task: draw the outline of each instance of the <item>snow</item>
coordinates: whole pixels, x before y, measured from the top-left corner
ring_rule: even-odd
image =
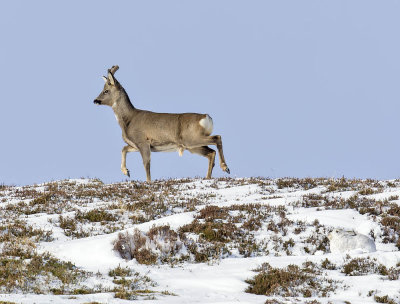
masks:
[[[311,208],[299,208],[292,214],[287,217],[293,220],[301,220],[310,223],[318,220],[321,224],[337,228],[343,228],[347,230],[354,230],[360,233],[364,234],[368,234],[372,230],[378,232],[380,231],[379,225],[371,220],[365,215],[361,215],[356,211],[352,209],[332,210],[317,211],[315,207],[314,210]]]
[[[119,233],[123,233],[127,231],[134,231],[130,228],[114,233],[103,235],[94,236],[86,238],[67,241],[62,240],[49,243],[43,243],[42,248],[43,251],[48,251],[54,254],[58,257],[65,260],[74,262],[73,263],[77,266],[93,272],[108,272],[109,269],[116,267],[124,262],[118,254],[113,249],[113,242]],[[134,227],[142,231],[146,231],[154,225],[162,225],[169,224],[171,228],[176,228],[189,223],[193,220],[193,212],[186,213],[178,214],[137,225]]]
[[[210,204],[221,207],[226,207],[238,204],[257,203],[274,206],[287,206],[290,211],[286,217],[293,221],[301,221],[310,224],[317,220],[322,225],[331,229],[354,230],[358,236],[373,233],[379,241],[376,242],[376,252],[367,253],[351,249],[371,249],[371,242],[363,246],[334,250],[330,254],[319,250],[313,255],[307,255],[298,250],[294,250],[291,256],[284,255],[278,256],[269,255],[245,258],[231,257],[210,263],[185,263],[172,267],[168,265],[149,266],[138,264],[135,260],[125,261],[113,249],[113,242],[121,232],[132,232],[135,228],[145,232],[155,225],[167,225],[176,230],[180,227],[193,221],[198,210],[205,206],[197,206],[197,211],[177,213],[140,224],[108,234],[99,235],[78,239],[72,239],[65,236],[61,228],[52,226],[49,220],[57,218],[58,215],[41,213],[27,216],[25,219],[28,223],[53,232],[54,242],[41,242],[39,250],[43,252],[47,251],[62,260],[69,261],[86,271],[105,274],[111,269],[120,266],[127,266],[148,276],[158,284],[154,289],[161,292],[167,290],[177,296],[157,295],[157,300],[138,299],[135,303],[175,303],[265,303],[266,297],[243,292],[249,285],[244,281],[256,275],[252,270],[266,261],[274,267],[284,267],[290,264],[300,265],[306,261],[319,262],[328,258],[332,263],[342,264],[347,253],[354,257],[371,257],[388,267],[395,267],[400,261],[400,253],[394,245],[381,243],[382,227],[370,216],[361,214],[354,209],[324,210],[313,208],[291,207],[291,203],[301,200],[304,195],[324,193],[327,187],[319,186],[309,190],[295,189],[276,189],[276,193],[267,194],[256,184],[225,187],[221,181],[218,189],[210,188],[212,181],[195,181],[187,184],[189,190],[182,190],[183,194],[193,197],[199,194],[215,196]],[[377,274],[354,277],[346,276],[338,271],[330,271],[330,278],[342,280],[349,288],[341,290],[327,298],[317,299],[322,303],[342,303],[347,300],[353,304],[375,303],[374,298],[367,295],[369,291],[379,289],[379,295],[398,296],[400,291],[399,281],[384,280]],[[101,293],[99,294],[68,296],[25,294],[0,294],[0,301],[14,301],[18,303],[80,303],[94,301],[102,303],[128,303],[129,301],[114,298],[112,293]],[[383,192],[370,196],[376,199],[386,199],[394,195],[400,195],[400,188],[391,188]],[[330,194],[345,199],[354,195],[357,191],[343,191]],[[90,184],[91,180],[79,179],[70,181],[84,185]],[[102,280],[90,279],[87,284],[94,286]],[[259,237],[266,237],[267,231],[261,230]],[[94,204],[103,206],[104,202],[94,200]],[[291,235],[296,243],[301,242],[295,235]],[[335,242],[339,239],[339,235],[334,235]],[[15,199],[10,199],[10,203],[16,203]],[[292,303],[303,303],[301,299]],[[309,298],[303,301],[310,301],[316,298]]]

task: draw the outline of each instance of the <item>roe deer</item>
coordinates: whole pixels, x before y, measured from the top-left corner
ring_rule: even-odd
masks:
[[[168,113],[158,113],[137,109],[133,106],[127,94],[124,89],[114,76],[114,73],[120,68],[114,65],[108,72],[108,76],[103,78],[105,82],[104,88],[98,97],[94,100],[94,104],[111,106],[115,114],[117,120],[122,130],[122,138],[128,144],[122,148],[121,171],[130,178],[129,170],[126,167],[126,154],[129,152],[139,151],[142,157],[144,166],[146,171],[147,181],[151,182],[150,167],[150,156],[151,152],[160,152],[179,151],[181,157],[185,149],[193,153],[198,154],[208,158],[209,162],[206,178],[211,178],[212,172],[215,162],[215,151],[207,146],[216,144],[219,154],[221,169],[229,174],[230,171],[224,159],[221,135],[210,136],[213,128],[213,122],[211,118],[208,114],[189,113],[176,114]]]

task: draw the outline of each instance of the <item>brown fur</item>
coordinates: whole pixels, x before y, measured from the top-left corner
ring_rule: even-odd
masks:
[[[121,169],[124,174],[129,176],[129,172],[126,168],[126,153],[136,151],[140,151],[147,176],[147,181],[151,181],[150,168],[150,155],[152,151],[157,152],[180,151],[187,150],[193,153],[199,154],[208,158],[209,162],[208,172],[206,177],[211,178],[212,170],[214,166],[215,151],[207,146],[210,145],[216,145],[218,149],[220,160],[220,166],[225,172],[229,173],[229,169],[226,164],[224,158],[221,138],[219,135],[211,136],[200,123],[200,120],[207,118],[208,114],[188,113],[177,114],[165,113],[158,113],[137,109],[132,104],[127,94],[124,89],[115,78],[113,74],[118,68],[118,66],[114,66],[109,70],[103,90],[94,102],[98,104],[107,105],[112,107],[122,131],[122,136],[124,140],[128,145],[122,149],[122,156]]]

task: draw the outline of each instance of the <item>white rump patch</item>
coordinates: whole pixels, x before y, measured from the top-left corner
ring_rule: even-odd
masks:
[[[207,116],[199,121],[199,124],[205,129],[205,133],[208,135],[210,135],[212,133],[213,127],[213,123],[212,119],[208,114]]]

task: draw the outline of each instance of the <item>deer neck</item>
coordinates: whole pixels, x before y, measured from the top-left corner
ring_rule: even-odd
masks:
[[[131,122],[132,116],[135,110],[135,109],[130,100],[127,94],[123,88],[122,88],[119,95],[116,99],[112,108],[114,112],[116,118],[123,132],[125,132],[127,128]]]

